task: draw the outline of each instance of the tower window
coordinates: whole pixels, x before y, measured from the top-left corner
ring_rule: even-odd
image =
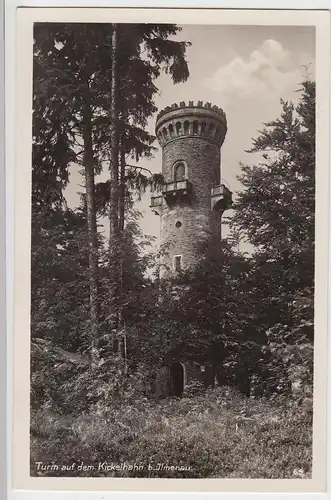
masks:
[[[179,163],[175,166],[174,171],[174,178],[175,182],[179,182],[185,180],[185,167],[184,163]]]
[[[181,255],[178,255],[174,256],[174,268],[176,272],[180,272],[182,269],[182,257]]]
[[[182,127],[181,122],[176,122],[176,129],[177,135],[181,135],[182,131]]]

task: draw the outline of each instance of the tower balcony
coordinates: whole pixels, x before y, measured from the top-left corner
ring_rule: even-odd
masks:
[[[162,201],[163,203],[163,196],[161,195],[157,195],[159,196],[152,196],[151,199],[150,207],[152,211],[153,212],[157,215],[161,215]]]
[[[232,192],[223,184],[221,185],[215,186],[211,188],[211,209],[214,210],[219,210],[223,211],[229,208],[232,204]]]
[[[168,182],[164,184],[162,194],[165,199],[170,204],[172,200],[174,201],[178,198],[186,198],[190,199],[192,192],[192,185],[186,178],[185,180]]]

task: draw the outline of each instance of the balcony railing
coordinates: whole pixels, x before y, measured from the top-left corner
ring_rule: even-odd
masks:
[[[177,195],[175,194],[181,195],[179,194],[187,195],[191,193],[192,191],[192,184],[186,179],[187,180],[179,181],[175,181],[164,184],[162,193],[165,198],[169,195]]]
[[[162,196],[154,196],[152,197],[151,198],[151,202],[150,207],[152,208],[156,207],[160,207],[162,204]]]
[[[157,195],[159,196],[152,196],[150,202],[150,207],[152,211],[153,212],[157,215],[161,215],[161,211],[163,200],[163,196],[161,195]]]
[[[224,210],[230,207],[232,203],[232,192],[223,184],[221,185],[215,186],[211,188],[211,206],[212,210]]]

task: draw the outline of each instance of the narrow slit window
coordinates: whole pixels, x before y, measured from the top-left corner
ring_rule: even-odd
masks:
[[[180,272],[182,269],[182,256],[180,255],[174,257],[174,268],[176,272]]]

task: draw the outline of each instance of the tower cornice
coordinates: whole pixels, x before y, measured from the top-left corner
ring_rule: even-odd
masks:
[[[194,138],[200,140],[198,139],[202,139],[210,143],[215,144],[219,146],[219,141],[216,140],[211,137],[199,135],[197,134],[198,135],[194,135]],[[175,141],[192,137],[192,135],[188,134],[186,135],[180,135],[176,137],[174,137],[168,140],[163,144],[162,143],[162,147],[166,145]]]

